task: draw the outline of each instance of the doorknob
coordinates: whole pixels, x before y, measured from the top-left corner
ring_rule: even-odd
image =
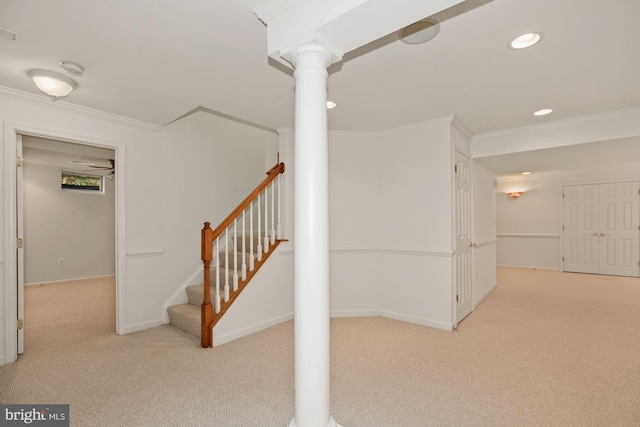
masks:
[[[595,232],[591,235],[595,236],[598,236],[598,233]]]
[[[469,243],[469,247],[475,247],[476,245],[476,243],[470,242]]]
[[[605,233],[602,233],[599,235],[603,237],[606,236],[608,235]]]

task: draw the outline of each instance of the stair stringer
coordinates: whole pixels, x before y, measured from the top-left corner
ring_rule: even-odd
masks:
[[[233,304],[215,326],[213,332],[214,346],[222,344],[292,319],[294,308],[294,282],[293,253],[288,242],[281,242],[267,261],[255,275]]]

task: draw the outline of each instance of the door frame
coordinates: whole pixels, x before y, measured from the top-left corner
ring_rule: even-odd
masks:
[[[115,212],[116,222],[115,226],[116,316],[116,334],[126,334],[125,288],[126,290],[125,271],[125,175],[126,167],[125,144],[84,135],[73,134],[63,131],[39,127],[29,124],[4,122],[4,235],[5,270],[4,279],[4,290],[0,289],[4,293],[5,355],[4,364],[16,361],[18,356],[17,301],[18,296],[17,287],[18,272],[17,267],[17,239],[11,238],[16,235],[17,223],[17,204],[16,159],[18,134],[53,139],[85,145],[111,149],[115,151],[116,164],[118,168],[115,183]]]

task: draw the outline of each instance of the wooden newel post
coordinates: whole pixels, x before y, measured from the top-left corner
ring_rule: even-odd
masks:
[[[213,320],[213,308],[211,302],[211,262],[213,258],[213,231],[210,226],[210,222],[205,222],[201,234],[201,256],[204,266],[204,296],[201,308],[201,346],[204,348],[213,347],[213,342],[212,324]]]

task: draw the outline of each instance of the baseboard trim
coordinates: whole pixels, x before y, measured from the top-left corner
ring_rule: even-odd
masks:
[[[491,292],[497,288],[497,283],[495,283],[476,301],[473,305],[472,310],[474,310],[488,297]]]
[[[293,313],[289,313],[287,314],[270,319],[239,330],[222,335],[217,335],[214,327],[214,347],[240,338],[271,327],[292,319],[293,319]]]
[[[111,277],[115,277],[115,274],[111,274],[107,275],[95,276],[81,278],[77,278],[60,280],[43,282],[38,282],[34,283],[24,284],[24,286],[38,286],[56,284],[67,282],[79,281],[97,279]]]
[[[366,317],[381,316],[381,310],[339,310],[335,311],[330,311],[330,318],[338,318],[359,317]]]
[[[496,267],[501,268],[511,268],[530,269],[547,270],[560,271],[560,268],[548,267],[527,266],[506,265],[496,265]]]
[[[2,366],[6,364],[5,359],[6,361],[5,356],[0,356],[0,366]]]
[[[431,327],[437,329],[449,331],[453,331],[453,324],[433,320],[384,310],[342,310],[340,311],[331,311],[331,317],[337,317],[335,318],[346,317],[366,317],[379,316],[401,321],[414,324]]]
[[[128,326],[126,328],[126,334],[132,333],[155,327],[160,326],[164,324],[164,321],[161,319],[151,321],[137,324]]]

